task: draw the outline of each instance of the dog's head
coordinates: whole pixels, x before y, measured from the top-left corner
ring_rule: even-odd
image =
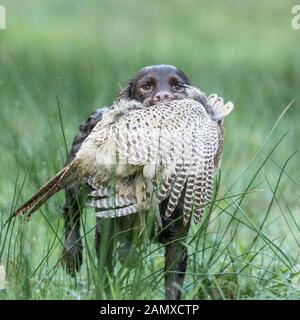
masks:
[[[127,86],[122,90],[118,96],[118,99],[136,100],[142,103],[146,106],[150,106],[165,100],[176,100],[189,97],[186,87],[191,85],[188,77],[180,70],[177,67],[169,65],[155,65],[143,68],[137,72],[134,78],[129,81]]]

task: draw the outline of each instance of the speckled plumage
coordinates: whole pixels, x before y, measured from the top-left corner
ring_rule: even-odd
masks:
[[[102,119],[95,127],[82,144],[73,161],[63,169],[52,179],[30,200],[18,210],[17,214],[34,211],[54,193],[71,184],[86,179],[96,188],[104,185],[115,188],[116,193],[121,197],[118,201],[130,206],[128,210],[117,212],[113,210],[101,212],[101,217],[123,216],[135,212],[148,210],[151,203],[149,194],[154,194],[154,199],[158,204],[169,196],[169,200],[165,215],[166,219],[171,215],[184,191],[184,225],[188,223],[191,213],[195,209],[195,223],[199,221],[203,212],[205,203],[211,199],[215,164],[214,163],[218,148],[219,139],[218,132],[218,123],[208,113],[201,103],[191,99],[183,99],[158,104],[145,108],[142,104],[135,101],[120,100],[116,102],[112,108],[105,112]],[[96,199],[88,205],[100,208],[109,206],[113,204],[112,200],[100,201]],[[124,178],[135,176],[134,181],[130,184],[124,184]],[[131,203],[128,199],[133,199]]]
[[[143,179],[153,184],[157,201],[160,202],[170,196],[169,203],[165,214],[166,218],[170,216],[175,208],[185,186],[184,215],[184,222],[187,223],[193,208],[195,209],[195,221],[198,222],[203,212],[203,205],[211,198],[214,169],[214,158],[218,148],[218,140],[217,123],[207,114],[206,110],[199,102],[189,99],[184,99],[156,105],[146,108],[135,102],[120,102],[94,129],[80,149],[75,160],[83,175],[91,175],[94,185],[111,182],[111,169],[115,170],[117,179],[140,171]],[[136,188],[122,188],[120,181],[116,183],[117,193],[126,196],[137,196],[136,192],[142,192],[142,184]],[[90,205],[101,209],[98,199]],[[104,217],[109,214],[102,211],[100,216]],[[112,118],[119,119],[114,122]]]

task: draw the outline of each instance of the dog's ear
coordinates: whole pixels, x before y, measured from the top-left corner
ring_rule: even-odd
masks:
[[[132,100],[134,99],[134,95],[135,79],[130,79],[127,84],[127,86],[120,91],[116,98],[116,100],[126,99],[127,100]]]
[[[199,102],[204,106],[206,106],[207,100],[206,94],[202,91],[196,87],[192,85],[186,85],[185,84],[186,92],[189,98],[193,99]]]

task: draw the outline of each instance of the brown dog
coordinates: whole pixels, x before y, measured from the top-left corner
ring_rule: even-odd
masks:
[[[145,107],[150,106],[165,100],[173,100],[187,98],[186,85],[190,85],[189,80],[185,74],[174,66],[164,65],[157,65],[143,68],[136,75],[133,79],[129,81],[127,87],[119,93],[118,98],[122,98],[133,99],[143,103]],[[182,213],[182,200],[176,208],[171,218],[167,221],[163,220],[163,231],[159,234],[158,239],[165,247],[165,286],[167,299],[179,299],[181,295],[180,287],[182,287],[187,265],[187,249],[184,243],[184,239],[188,232],[189,227],[184,227],[181,219]],[[66,202],[63,208],[63,212],[65,221],[65,243],[62,261],[67,269],[73,276],[82,263],[82,244],[80,234],[80,218],[81,206],[79,194],[79,190],[80,186],[76,186],[65,190]],[[101,245],[101,241],[111,243],[111,239],[116,231],[113,227],[113,223],[98,220],[96,230],[96,249],[99,257],[101,256],[105,265],[112,274],[113,270],[113,247],[108,244],[104,256],[100,251]],[[80,125],[78,133],[73,142],[71,151],[68,158],[68,162],[72,161],[81,144],[89,134],[96,124],[101,120],[105,108],[94,111],[85,122]],[[132,232],[126,230],[132,229],[134,222],[134,216],[126,216],[128,217],[117,218],[118,230],[122,232],[122,238],[118,238],[121,242],[126,256],[126,248],[130,247],[130,243],[133,238]],[[163,216],[168,200],[168,198],[160,204],[160,214]],[[205,107],[206,101],[206,95],[199,94],[197,98]]]

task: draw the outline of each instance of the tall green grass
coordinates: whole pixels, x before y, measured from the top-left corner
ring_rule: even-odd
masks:
[[[144,238],[137,243],[131,259],[136,265],[132,270],[123,266],[113,256],[114,274],[104,283],[105,267],[96,258],[94,247],[95,220],[92,211],[86,209],[82,216],[82,238],[84,246],[84,263],[75,280],[65,273],[60,263],[63,240],[63,222],[58,210],[63,200],[62,193],[52,199],[28,222],[23,218],[14,219],[4,227],[4,223],[15,207],[28,197],[65,162],[66,153],[65,138],[68,149],[78,126],[94,108],[110,104],[120,87],[142,66],[161,63],[174,64],[183,69],[195,83],[208,93],[214,92],[235,103],[235,111],[226,119],[225,145],[221,169],[217,177],[215,199],[209,206],[200,226],[193,226],[187,239],[189,262],[182,298],[221,299],[299,299],[299,192],[300,182],[299,159],[299,94],[300,72],[299,63],[300,49],[299,40],[300,32],[290,27],[292,1],[243,2],[232,0],[222,3],[218,1],[151,1],[64,1],[30,0],[23,2],[12,0],[1,2],[7,9],[8,30],[0,31],[0,260],[7,272],[7,289],[0,292],[0,299],[93,299],[97,298],[134,299],[152,299],[164,297],[163,247]],[[294,100],[291,108],[277,121],[285,107]],[[58,95],[60,108],[56,108]]]

